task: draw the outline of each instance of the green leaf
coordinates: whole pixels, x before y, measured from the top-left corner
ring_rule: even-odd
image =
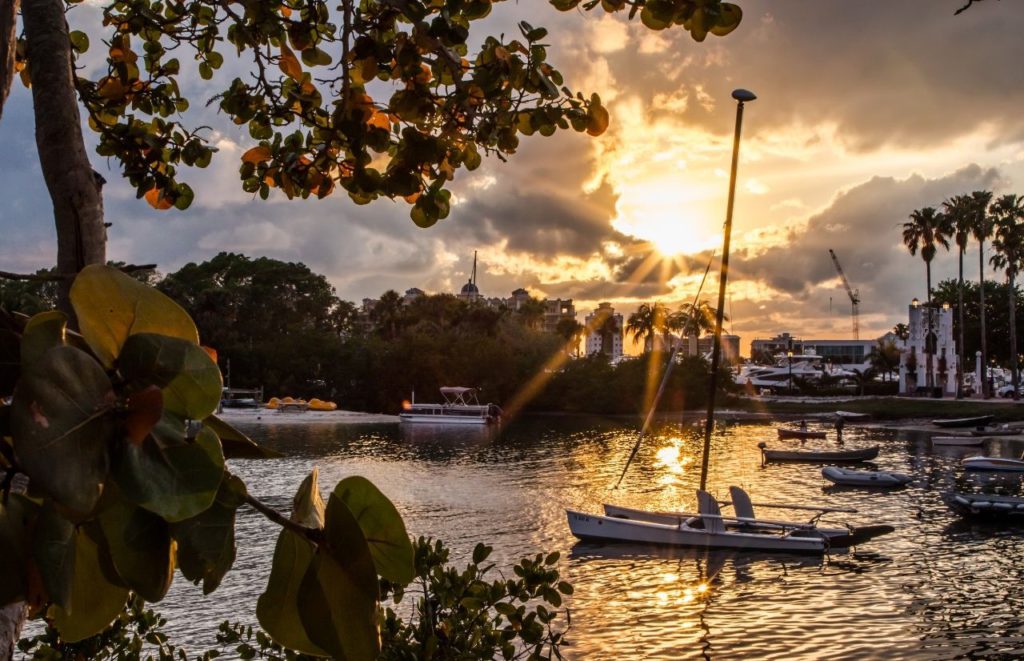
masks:
[[[352,476],[339,482],[330,498],[337,498],[346,505],[357,521],[370,550],[377,573],[391,582],[404,585],[412,581],[415,576],[414,555],[412,545],[401,516],[393,504],[371,481],[359,476]]]
[[[30,532],[28,531],[38,505],[18,494],[11,494],[6,503],[0,501],[0,556],[3,560],[0,564],[0,606],[18,601],[26,598]]]
[[[101,265],[90,265],[80,272],[72,285],[70,298],[79,322],[81,332],[90,347],[105,367],[111,367],[128,337],[138,333],[154,333],[183,339],[198,345],[198,331],[188,314],[172,300],[163,294],[114,268]]]
[[[213,503],[223,476],[224,459],[217,436],[210,430],[202,428],[194,441],[171,445],[160,445],[151,434],[141,445],[127,444],[116,458],[113,471],[114,478],[126,499],[164,518],[170,523],[190,518],[205,510]]]
[[[125,584],[149,602],[158,602],[164,597],[172,582],[174,567],[174,551],[167,523],[160,517],[119,498],[100,514],[99,521],[114,568]]]
[[[78,30],[69,32],[69,40],[74,50],[78,53],[83,53],[87,51],[89,47],[89,39],[86,33]]]
[[[300,584],[298,596],[298,609],[303,626],[311,641],[338,659],[376,659],[380,651],[380,641],[377,618],[378,580],[370,549],[353,514],[339,497],[332,494],[328,501],[325,530],[326,541],[319,546]]]
[[[220,370],[206,351],[194,343],[174,337],[149,333],[139,333],[131,336],[125,341],[117,362],[119,370],[127,382],[138,388],[149,385],[155,385],[163,389],[163,403],[165,408],[186,418],[193,419],[203,419],[215,411],[220,401],[223,384]]]
[[[54,498],[58,503],[80,513],[90,512],[99,500],[109,463],[107,446],[115,430],[112,408],[114,395],[111,383],[101,366],[85,352],[69,346],[51,348],[39,361],[26,366],[13,400],[11,420],[15,452],[22,467],[34,486]]]
[[[318,486],[318,468],[314,467],[311,472],[300,485],[293,499],[293,507],[290,519],[295,522],[306,527],[319,529],[323,529],[325,518],[325,507]]]
[[[100,547],[79,527],[74,536],[75,556],[70,608],[65,609],[57,605],[52,606],[49,613],[64,643],[77,642],[103,631],[122,610],[127,600],[129,591],[112,583],[105,578],[100,566]]]
[[[62,312],[54,310],[34,315],[26,324],[21,341],[21,361],[24,366],[39,361],[48,350],[54,347],[64,345],[66,338],[67,316]]]
[[[200,514],[172,525],[171,532],[177,543],[177,558],[182,574],[193,583],[203,582],[204,596],[214,591],[234,562],[236,551],[234,530],[236,510],[244,501],[246,490],[245,484],[237,477],[226,473],[213,504]]]
[[[299,615],[298,595],[301,582],[307,571],[314,556],[315,546],[295,533],[285,529],[279,535],[275,548],[271,573],[266,590],[259,597],[256,610],[258,620],[262,628],[278,643],[287,648],[318,656],[328,656],[327,652],[314,644],[306,633]]]
[[[246,458],[251,459],[274,458],[285,456],[284,454],[258,444],[229,424],[215,415],[210,415],[203,420],[204,425],[214,431],[220,439],[224,454],[226,459]]]
[[[31,555],[40,575],[44,589],[51,601],[65,608],[70,607],[75,553],[74,541],[75,525],[59,514],[52,499],[46,499],[40,510],[32,538]]]

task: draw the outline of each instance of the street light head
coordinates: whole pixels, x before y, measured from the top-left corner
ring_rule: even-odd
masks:
[[[757,99],[756,95],[752,92],[745,89],[740,88],[732,91],[732,98],[740,102],[749,102]]]
[[[920,304],[919,300],[915,297],[914,299],[913,297],[911,304],[913,308],[917,308]]]

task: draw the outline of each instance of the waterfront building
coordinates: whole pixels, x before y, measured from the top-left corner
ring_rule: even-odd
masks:
[[[599,353],[605,353],[613,362],[621,359],[623,355],[623,332],[624,326],[622,314],[616,313],[610,302],[601,302],[595,311],[585,317],[586,336],[585,351],[587,356]]]
[[[953,313],[949,305],[933,306],[929,315],[927,305],[921,305],[915,298],[908,307],[909,319],[909,337],[902,343],[899,376],[899,394],[921,394],[928,386],[927,369],[929,352],[932,356],[932,387],[940,390],[945,395],[955,395],[959,365],[957,352],[953,334]]]
[[[787,332],[768,339],[754,339],[751,343],[751,357],[772,358],[784,356],[790,351],[795,355],[820,355],[824,362],[848,370],[853,369],[864,370],[870,365],[869,356],[877,343],[877,339],[798,339]]]

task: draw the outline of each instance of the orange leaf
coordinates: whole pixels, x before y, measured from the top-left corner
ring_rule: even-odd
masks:
[[[369,125],[380,129],[389,130],[391,129],[391,121],[387,113],[375,112],[374,113],[368,122]]]
[[[280,9],[281,13],[282,16],[286,17],[290,17],[292,13],[292,11],[289,7],[282,5]]]
[[[205,346],[200,346],[208,355],[214,363],[218,363],[218,356],[217,352],[214,348],[203,345]]]
[[[145,194],[146,201],[154,208],[158,210],[167,210],[174,206],[174,203],[168,197],[164,195],[162,190],[158,187],[154,187]]]
[[[155,386],[150,386],[142,390],[134,393],[127,398],[127,414],[124,419],[125,430],[129,441],[136,446],[141,445],[144,440],[156,424],[160,421],[163,410],[163,400],[161,388]]]
[[[242,155],[241,159],[243,162],[256,163],[260,163],[271,159],[272,155],[270,148],[261,144],[248,150]]]
[[[286,43],[282,42],[281,47],[281,55],[279,61],[279,65],[283,73],[296,81],[300,81],[302,76],[302,69],[300,64],[293,51],[288,47]]]

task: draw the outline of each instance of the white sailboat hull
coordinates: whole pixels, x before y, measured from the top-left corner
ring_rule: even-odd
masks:
[[[669,524],[588,514],[566,509],[570,531],[580,540],[626,542],[656,545],[795,553],[823,553],[828,545],[827,538],[818,535],[803,537],[790,533],[777,534],[747,533],[730,530],[713,532],[692,527],[684,521],[680,524]]]
[[[933,445],[942,446],[978,446],[983,444],[986,439],[984,437],[964,436],[934,436],[930,439]]]
[[[478,417],[438,414],[434,415],[428,414],[427,415],[406,413],[400,413],[399,418],[401,423],[427,423],[437,425],[476,425],[478,426],[492,424],[497,421],[491,417]]]

